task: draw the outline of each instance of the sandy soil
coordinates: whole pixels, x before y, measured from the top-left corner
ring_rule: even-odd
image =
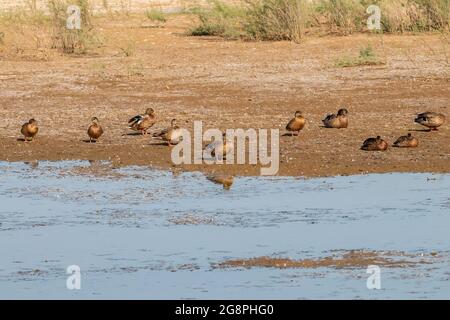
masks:
[[[12,55],[7,49],[7,41],[0,50],[0,160],[19,161],[80,159],[95,160],[111,160],[115,166],[138,164],[177,170],[217,171],[235,175],[258,175],[260,169],[254,165],[188,165],[174,168],[170,156],[170,147],[152,144],[151,138],[133,135],[126,127],[127,119],[151,106],[155,109],[159,120],[153,130],[168,126],[173,117],[184,127],[192,131],[193,121],[202,119],[204,128],[283,128],[296,110],[302,110],[310,122],[299,138],[281,137],[279,175],[325,176],[377,172],[450,172],[450,132],[448,122],[437,132],[426,132],[412,121],[416,113],[428,110],[442,112],[450,118],[450,85],[449,43],[438,35],[379,36],[362,34],[345,37],[309,37],[300,45],[287,42],[268,42],[260,43],[228,41],[212,38],[186,37],[184,33],[191,20],[182,16],[172,16],[164,28],[148,28],[137,18],[109,20],[101,17],[95,21],[99,33],[104,40],[104,46],[85,56],[63,56],[54,52],[43,55],[39,52],[25,52],[22,56]],[[364,152],[359,149],[363,140],[372,136],[380,135],[391,143],[399,136],[411,132],[420,139],[420,148],[408,150],[391,149],[385,152]],[[334,68],[334,60],[347,55],[358,55],[359,49],[370,43],[386,64],[379,66]],[[321,120],[328,112],[334,112],[345,105],[350,111],[350,125],[348,129],[337,130],[321,128]],[[19,141],[21,124],[33,117],[40,122],[40,131],[36,140],[30,144]],[[106,131],[98,144],[86,144],[86,130],[91,116],[97,116]],[[124,57],[122,49],[131,41],[136,50],[131,57]]]

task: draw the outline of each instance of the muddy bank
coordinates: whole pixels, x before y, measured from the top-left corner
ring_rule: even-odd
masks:
[[[406,254],[402,252],[382,252],[358,250],[354,250],[346,252],[316,259],[310,259],[296,260],[288,258],[268,257],[269,256],[243,259],[226,260],[215,265],[216,268],[278,268],[282,269],[287,268],[304,268],[308,269],[321,268],[366,268],[371,265],[392,268],[405,268],[413,266],[418,263],[430,263],[422,259],[414,261],[414,255]],[[434,252],[431,256],[437,256]]]
[[[42,136],[32,143],[17,142],[12,139],[0,138],[0,160],[8,161],[65,160],[102,160],[111,161],[111,169],[132,165],[146,166],[158,169],[164,169],[176,172],[191,171],[200,171],[206,173],[218,173],[237,176],[253,176],[260,175],[261,165],[174,165],[171,160],[171,147],[151,145],[143,140],[142,144],[126,145],[88,144],[78,141],[70,142],[53,140]],[[447,154],[427,153],[427,148],[412,150],[391,149],[383,153],[371,153],[360,151],[355,143],[354,150],[348,149],[349,154],[336,154],[328,151],[326,157],[318,150],[290,150],[287,156],[281,155],[280,169],[277,175],[286,176],[298,176],[311,177],[396,172],[415,172],[446,173],[450,172],[449,160]],[[296,142],[287,142],[292,145],[303,145],[299,138]]]

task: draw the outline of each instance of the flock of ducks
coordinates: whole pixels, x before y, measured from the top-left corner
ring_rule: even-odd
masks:
[[[128,121],[129,128],[144,135],[148,134],[148,130],[156,123],[156,119],[155,112],[152,108],[148,108],[144,114],[140,114],[135,116]],[[153,136],[158,137],[165,141],[170,145],[176,144],[179,140],[181,136],[181,130],[177,124],[176,119],[172,119],[170,127],[154,133]],[[33,140],[39,131],[37,120],[31,118],[28,122],[22,125],[21,133],[24,137],[24,141],[28,142]],[[104,132],[103,127],[99,124],[99,120],[96,116],[91,118],[91,123],[88,128],[87,132],[90,143],[98,141]]]
[[[128,121],[129,128],[144,135],[148,135],[148,130],[156,123],[157,119],[153,108],[148,108],[144,114],[140,114],[133,117]],[[225,159],[226,155],[234,149],[234,145],[232,140],[228,140],[224,132],[222,141],[214,141],[205,147],[205,151],[213,157]],[[417,115],[414,121],[415,122],[426,127],[431,131],[436,131],[447,120],[443,114],[432,112],[425,112]],[[176,119],[172,119],[170,127],[153,133],[153,137],[160,138],[170,146],[177,144],[182,137],[182,130],[177,124]],[[335,114],[328,114],[322,121],[324,127],[328,128],[343,129],[348,127],[348,109],[342,108]],[[301,111],[296,111],[293,119],[290,120],[286,126],[286,130],[293,136],[299,136],[301,130],[305,127],[307,120],[303,115]],[[367,151],[384,151],[388,149],[389,144],[379,136],[366,139],[360,149]],[[38,123],[35,119],[31,119],[22,125],[21,132],[23,134],[25,142],[32,141],[39,131]],[[97,117],[93,117],[87,131],[90,143],[97,142],[104,132]],[[409,134],[399,137],[393,144],[394,147],[405,148],[413,148],[419,145],[418,139]],[[206,177],[207,179],[217,184],[221,184],[225,190],[230,188],[234,180],[233,176],[212,174]],[[215,154],[218,149],[220,154]]]
[[[149,130],[157,121],[154,109],[149,107],[144,114],[140,114],[135,116],[128,121],[129,128],[142,134],[147,136]],[[426,127],[431,131],[436,131],[447,120],[443,114],[432,112],[425,112],[417,115],[415,122]],[[177,124],[176,119],[172,119],[170,127],[153,133],[153,137],[157,137],[163,140],[170,146],[177,144],[180,140],[182,135],[182,130]],[[348,109],[342,108],[335,114],[329,114],[322,120],[324,127],[341,129],[348,127]],[[291,136],[298,135],[305,126],[307,122],[301,111],[296,111],[293,118],[287,124],[286,129]],[[222,151],[221,156],[224,158],[233,148],[232,142],[226,139],[225,132],[223,141],[214,141],[204,148],[214,157],[217,156],[215,153],[217,149]],[[362,150],[371,151],[384,151],[388,149],[389,144],[379,136],[366,139],[361,147]],[[32,141],[39,131],[38,123],[35,119],[31,119],[22,126],[21,133],[23,134],[25,142]],[[89,142],[97,142],[104,132],[97,117],[93,117],[87,131],[89,138]],[[419,143],[418,139],[409,134],[399,137],[393,144],[394,147],[407,148],[417,147]]]
[[[425,112],[417,115],[414,121],[415,122],[428,128],[428,131],[437,131],[439,126],[443,125],[446,119],[443,114],[432,112]],[[326,128],[335,128],[339,129],[348,127],[348,110],[344,108],[338,110],[337,114],[329,114],[322,120],[323,124]],[[373,138],[369,138],[364,141],[361,147],[362,150],[369,151],[384,151],[388,149],[389,144],[379,136]],[[306,118],[304,118],[301,111],[296,111],[293,119],[287,124],[286,128],[293,136],[296,131],[299,136],[299,132],[306,126]],[[411,133],[409,133],[405,136],[399,137],[393,144],[394,147],[405,148],[413,148],[418,146],[419,142],[417,138],[413,137]]]

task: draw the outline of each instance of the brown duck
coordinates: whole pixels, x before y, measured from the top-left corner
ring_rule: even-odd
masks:
[[[103,133],[103,131],[102,127],[98,124],[99,121],[97,117],[93,117],[91,120],[91,124],[88,129],[87,131],[89,138],[89,142],[95,142],[100,138]]]
[[[171,122],[171,126],[168,128],[162,130],[153,134],[153,137],[158,137],[162,138],[162,140],[167,142],[169,146],[175,145],[179,143],[182,136],[182,130],[177,124],[177,120],[172,118]]]
[[[39,130],[37,121],[34,119],[30,119],[28,122],[22,125],[21,132],[24,136],[24,140],[25,142],[30,141],[32,141],[37,134]]]
[[[142,135],[143,135],[147,134],[147,130],[151,127],[156,123],[156,117],[153,108],[148,108],[145,113],[146,114],[137,115],[132,118],[128,121],[129,125],[129,128],[136,131],[141,131]]]
[[[428,130],[430,131],[437,131],[440,126],[444,123],[446,119],[444,115],[439,113],[431,112],[426,112],[418,114],[414,121],[430,129]]]
[[[343,108],[339,110],[337,114],[330,114],[325,117],[322,121],[325,127],[330,128],[347,128],[348,126],[348,119],[347,114],[348,116],[348,110],[344,108]]]
[[[406,136],[402,136],[397,139],[392,146],[397,147],[410,148],[417,147],[419,143],[417,138],[413,137],[410,132]]]
[[[293,120],[292,118],[286,126],[286,130],[290,132],[291,132],[291,136],[293,136],[295,131],[296,132],[298,137],[299,133],[304,127],[306,123],[306,119],[303,116],[301,111],[296,111]]]
[[[369,151],[383,151],[387,150],[388,146],[388,143],[379,136],[375,137],[377,138],[369,138],[364,141],[362,146],[361,147],[362,150]]]

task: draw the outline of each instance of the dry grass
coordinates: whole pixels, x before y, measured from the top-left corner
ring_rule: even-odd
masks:
[[[8,54],[18,56],[22,58],[27,57],[31,59],[38,59],[51,55],[51,49],[56,49],[65,53],[86,53],[89,48],[97,46],[99,42],[91,22],[91,16],[89,4],[87,0],[68,1],[66,0],[50,0],[48,3],[48,12],[38,10],[32,5],[28,8],[19,8],[6,11],[0,14],[0,28],[5,30],[4,33],[9,50]],[[77,4],[81,9],[81,17],[82,21],[80,30],[70,30],[66,28],[67,18],[67,11],[68,5]]]
[[[167,22],[167,18],[165,14],[162,11],[154,9],[151,9],[146,11],[146,18],[153,22],[161,23],[163,24]]]
[[[303,37],[305,28],[307,27],[309,22],[308,13],[311,9],[310,4],[305,1],[295,0],[247,0],[248,8],[246,29],[250,38],[257,40],[290,40],[299,43]]]
[[[98,41],[92,26],[90,9],[88,0],[78,0],[74,2],[66,0],[50,0],[48,5],[50,11],[52,26],[51,25],[52,39],[52,48],[56,48],[60,49],[65,53],[86,53],[89,47],[95,45]],[[74,4],[79,6],[81,10],[81,29],[75,29],[71,30],[66,27],[67,19],[67,10],[69,5]]]
[[[199,17],[199,22],[196,27],[191,30],[191,35],[208,35],[221,36],[225,38],[239,38],[255,40],[288,40],[300,42],[305,33],[323,29],[330,34],[348,35],[357,32],[367,32],[367,20],[369,16],[366,11],[369,5],[374,4],[380,7],[382,15],[381,24],[382,28],[379,32],[399,33],[410,32],[448,31],[450,23],[450,0],[444,0],[312,0],[243,0],[242,4],[234,5],[226,4],[218,0],[213,0],[209,10],[202,9],[193,12]]]

